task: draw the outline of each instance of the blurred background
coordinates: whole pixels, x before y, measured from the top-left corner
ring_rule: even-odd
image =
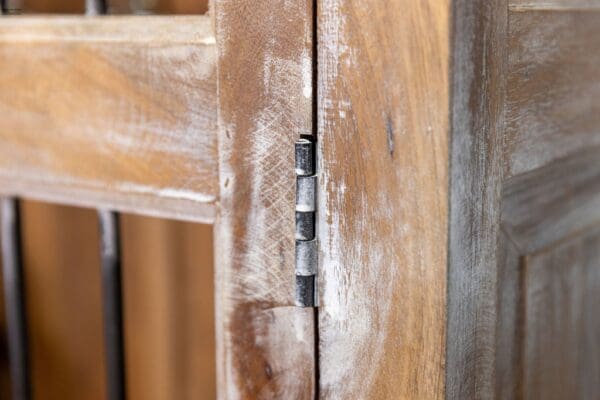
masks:
[[[212,230],[210,226],[128,215],[121,216],[127,396],[133,399],[215,399],[215,366]],[[106,378],[104,362],[99,249],[99,230],[96,211],[27,201],[21,202],[27,321],[28,326],[34,399],[106,399]],[[115,0],[108,3],[109,13],[202,14],[207,11],[207,0]],[[85,13],[85,0],[23,0],[19,4],[22,13]],[[0,399],[10,398],[4,304],[0,308]]]

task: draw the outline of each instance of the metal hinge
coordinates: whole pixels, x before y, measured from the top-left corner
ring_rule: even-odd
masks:
[[[300,307],[314,307],[318,306],[317,295],[317,263],[318,265],[316,231],[315,226],[317,206],[316,195],[317,181],[314,143],[306,139],[300,139],[295,145],[296,198],[295,215],[296,213],[295,246],[296,304]]]

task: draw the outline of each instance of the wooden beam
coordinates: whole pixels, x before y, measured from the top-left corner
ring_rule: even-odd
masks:
[[[4,19],[0,25],[0,103],[0,193],[84,206],[107,207],[116,210],[209,222],[213,222],[218,191],[216,85],[216,55],[211,18],[206,16],[180,17],[131,16],[89,17],[12,17]]]
[[[315,386],[314,309],[294,307],[295,265],[295,192],[294,143],[303,134],[312,134],[312,76],[313,62],[312,51],[313,15],[312,0],[284,1],[216,0],[214,6],[218,47],[219,105],[219,138],[220,206],[215,230],[218,398],[223,399],[313,399]]]
[[[372,0],[318,0],[318,49],[319,55],[318,102],[319,216],[318,222],[320,285],[319,331],[320,393],[322,399],[443,399],[445,390],[446,263],[448,218],[449,77],[450,1]]]
[[[507,0],[454,0],[452,54],[453,61],[451,109],[452,115],[450,214],[448,276],[448,317],[446,376],[446,399],[489,398],[495,388],[497,280],[497,246],[499,233],[501,184],[503,179],[502,154],[506,84],[508,9]]]
[[[509,10],[516,12],[523,12],[535,10],[540,11],[571,11],[576,10],[585,11],[600,10],[600,0],[509,0]]]

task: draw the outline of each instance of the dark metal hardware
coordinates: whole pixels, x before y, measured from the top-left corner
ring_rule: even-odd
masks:
[[[101,245],[102,282],[103,296],[103,310],[105,337],[106,362],[109,400],[121,400],[125,398],[125,373],[122,306],[122,286],[119,229],[119,217],[117,213],[105,210],[98,210],[100,230]]]
[[[295,238],[296,242],[295,262],[296,286],[296,304],[301,307],[317,307],[317,299],[316,282],[318,261],[317,256],[317,244],[315,226],[317,206],[316,195],[317,181],[314,143],[306,139],[301,139],[295,143],[296,200],[295,208],[296,212],[295,220],[296,224]]]
[[[9,357],[12,392],[12,399],[17,400],[27,400],[31,398],[31,392],[29,372],[27,327],[25,315],[24,284],[21,251],[20,218],[18,200],[4,197],[1,201],[1,244],[5,302],[8,334]]]

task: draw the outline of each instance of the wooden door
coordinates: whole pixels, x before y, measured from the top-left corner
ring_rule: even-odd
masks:
[[[8,89],[20,83],[10,77],[25,73],[33,80],[50,81],[24,65],[36,55],[56,54],[55,69],[45,70],[60,89],[66,86],[84,93],[81,113],[60,108],[64,119],[78,121],[83,114],[90,128],[83,133],[30,117],[39,99],[64,93],[39,84],[48,91],[34,97],[5,89],[6,104],[23,104],[0,120],[6,136],[18,144],[1,152],[2,188],[8,194],[173,217],[215,224],[215,300],[217,397],[223,399],[383,399],[596,398],[599,394],[600,292],[600,0],[304,0],[292,1],[214,0],[211,16],[106,20],[58,18],[49,25],[37,18],[6,22],[0,32],[45,51],[33,52],[5,43],[4,54],[22,62],[1,69]],[[317,171],[318,309],[294,308],[294,142],[301,137],[316,137]],[[88,96],[99,92],[95,80],[72,80],[67,60],[77,55],[103,71],[104,58],[120,61],[122,48],[112,43],[127,43],[130,62],[119,65],[118,72],[137,84],[115,88],[130,94],[132,107],[153,124],[141,124],[130,111],[114,114],[110,97]],[[124,137],[135,151],[125,154],[126,167],[106,163],[98,148],[111,147],[106,123],[139,127]],[[57,135],[80,140],[91,164],[111,166],[103,169],[80,169],[68,149],[54,143]],[[30,142],[60,153],[61,157],[26,157]],[[148,46],[158,52],[141,71],[135,66],[146,61]],[[73,27],[87,35],[84,40],[70,40]],[[135,232],[136,221],[129,216],[124,231]],[[166,101],[172,106],[167,114],[153,105]],[[140,31],[154,33],[142,40],[128,38]],[[181,74],[172,75],[171,65],[176,63]]]
[[[454,114],[451,182],[447,398],[550,399],[594,399],[600,395],[600,192],[600,1],[529,1],[511,0],[458,6],[455,47]]]

